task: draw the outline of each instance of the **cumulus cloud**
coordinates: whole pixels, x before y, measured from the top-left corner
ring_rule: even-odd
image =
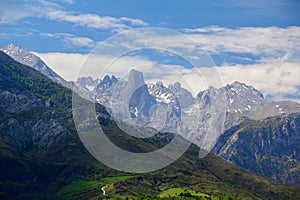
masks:
[[[123,77],[129,70],[128,66],[136,67],[146,65],[151,66],[154,64],[152,61],[143,59],[141,58],[125,57],[120,60],[114,64],[110,63],[116,58],[113,57],[101,55],[78,54],[64,53],[45,53],[31,52],[43,59],[47,64],[50,67],[66,80],[71,81],[75,81],[78,77],[83,76],[90,76],[94,78],[102,78],[106,74],[112,75],[113,74],[119,77]],[[106,70],[107,67],[110,70]]]
[[[17,0],[12,2],[4,0],[0,2],[0,23],[5,24],[15,23],[29,17],[40,18],[44,18],[59,22],[66,22],[71,23],[75,25],[89,28],[98,29],[111,30],[116,32],[128,29],[132,27],[141,26],[147,25],[148,24],[140,19],[133,18],[123,17],[118,18],[110,16],[101,16],[96,14],[88,13],[76,13],[71,11],[67,11],[60,5],[56,3],[50,1],[40,0],[22,2]],[[63,2],[70,4],[74,3],[74,0],[64,0]]]
[[[94,44],[93,40],[89,39],[91,38],[81,37],[68,37],[70,38],[65,38],[69,41],[74,45],[77,46],[86,46],[88,47],[93,46],[93,42]]]
[[[120,20],[120,21],[132,23],[130,24],[140,26],[144,26],[148,25],[147,23],[139,19],[125,17],[121,17]]]
[[[225,57],[225,62],[230,62],[238,58],[241,61],[246,61],[256,63],[264,62],[268,60],[273,60],[276,58],[280,58],[286,55],[289,55],[290,59],[295,58],[299,60],[300,44],[300,27],[292,26],[284,28],[276,27],[244,27],[231,29],[231,28],[213,26],[194,29],[186,29],[182,30],[185,34],[165,34],[166,31],[159,34],[159,30],[154,33],[151,29],[143,31],[128,32],[131,33],[112,44],[117,46],[121,46],[128,49],[134,49],[143,46],[154,46],[157,48],[171,50],[175,52],[178,51],[181,53],[185,51],[185,55],[190,53],[200,55],[206,53],[212,56]]]
[[[14,1],[2,0],[4,1],[0,1],[0,24],[11,24],[15,23],[15,22],[28,17],[32,15],[32,11],[33,11],[31,7],[27,5],[21,5],[23,6],[18,5],[18,3]]]
[[[65,43],[67,45],[69,45],[77,47],[88,47],[90,48],[95,46],[96,42],[89,38],[85,37],[79,37],[71,34],[61,33],[41,33],[42,36],[51,37],[59,39]]]
[[[233,29],[228,28],[214,27],[209,27],[197,29],[185,29],[185,32],[190,33],[190,37],[192,37],[195,41],[200,43],[203,47],[207,51],[215,54],[224,52],[239,53],[249,53],[254,55],[269,56],[278,56],[283,54],[281,53],[292,52],[298,52],[300,49],[300,27],[291,26],[286,28],[272,27],[245,27]]]
[[[131,67],[144,72],[148,82],[152,82],[161,81],[168,84],[178,81],[186,88],[192,91],[195,96],[200,91],[206,89],[212,82],[215,78],[217,84],[213,86],[219,87],[237,81],[243,82],[253,86],[259,90],[266,96],[276,99],[300,98],[300,62],[299,58],[300,46],[300,27],[289,27],[285,28],[273,27],[260,28],[246,27],[233,29],[221,27],[205,27],[197,29],[186,29],[187,36],[169,35],[162,35],[143,32],[129,32],[129,36],[112,42],[106,45],[122,47],[122,51],[134,49],[138,47],[150,45],[162,50],[178,50],[194,53],[186,55],[194,55],[194,58],[187,58],[192,60],[201,58],[203,64],[203,58],[209,58],[206,56],[201,57],[204,48],[211,55],[216,55],[225,53],[229,56],[238,56],[243,57],[244,53],[258,56],[252,58],[255,62],[248,64],[241,64],[237,62],[228,64],[224,63],[217,66],[194,65],[195,69],[188,69],[180,65],[172,64],[165,64],[161,65],[157,62],[148,57],[128,56],[114,61],[113,51],[108,51],[108,55],[96,55],[90,56],[87,60],[87,55],[79,54],[37,54],[40,56],[63,77],[69,80],[74,80],[75,75],[70,76],[70,73],[77,71],[83,66],[87,67],[86,75],[99,75],[99,71],[104,71],[103,67],[111,64],[109,68],[105,73],[116,75],[123,78]],[[88,44],[92,41],[86,40],[80,40],[79,44]],[[142,38],[148,33],[149,35],[146,40]],[[68,63],[67,68],[65,63]]]
[[[60,53],[55,52],[51,53],[45,53],[31,52],[39,57],[52,69],[67,81],[71,81],[76,80],[77,75],[80,69],[81,65],[87,57],[87,55],[83,54]]]
[[[141,20],[137,19],[123,17],[121,18],[116,18],[108,16],[101,16],[94,14],[76,14],[72,12],[68,12],[60,10],[54,10],[49,12],[48,12],[44,15],[49,19],[57,21],[61,21],[73,23],[76,25],[90,28],[101,29],[113,29],[114,31],[118,31],[123,30],[131,28],[130,27],[129,25],[146,25],[146,23]]]

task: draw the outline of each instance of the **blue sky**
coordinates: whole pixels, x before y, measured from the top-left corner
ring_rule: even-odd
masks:
[[[89,0],[85,1],[75,0],[53,1],[39,0],[5,0],[0,3],[2,9],[0,13],[1,21],[1,38],[0,45],[3,46],[11,42],[15,43],[28,49],[33,51],[46,52],[52,51],[67,52],[86,52],[90,50],[85,47],[70,42],[65,38],[88,38],[94,41],[101,41],[114,34],[115,32],[129,28],[150,26],[153,27],[162,27],[177,30],[188,28],[196,28],[210,26],[217,26],[230,28],[243,27],[264,27],[275,26],[280,27],[299,26],[300,20],[300,2],[296,0],[287,0],[243,1],[235,0],[223,1],[219,0],[215,1],[200,1],[196,0],[182,1],[165,0],[163,1],[147,1],[131,0],[117,1]],[[109,23],[107,19],[107,26],[100,27],[90,25],[82,19],[81,23],[78,19],[61,19],[64,17],[85,16],[88,21],[87,15],[96,15],[100,18],[112,18]],[[139,19],[141,23],[133,23],[128,20],[120,20],[123,18]]]
[[[125,1],[101,0],[1,0],[0,5],[0,47],[12,43],[21,46],[39,56],[52,68],[67,80],[74,80],[76,71],[80,68],[88,53],[103,41],[123,31],[139,28],[156,27],[167,28],[187,35],[195,41],[196,45],[173,38],[172,44],[165,44],[163,38],[154,38],[167,47],[176,45],[182,49],[190,51],[198,45],[209,54],[217,66],[224,84],[237,80],[254,86],[268,96],[275,98],[299,98],[300,72],[300,1],[294,0],[255,0],[251,1],[239,0],[230,0],[224,1],[220,0],[204,1],[197,0],[179,1],[169,0],[159,1],[123,0]],[[131,60],[127,58],[123,63],[131,65],[147,62],[154,63],[151,58],[143,56],[138,59],[135,55]],[[94,63],[105,62],[105,58],[93,61]],[[289,74],[288,78],[282,74]],[[197,81],[195,77],[190,79]]]

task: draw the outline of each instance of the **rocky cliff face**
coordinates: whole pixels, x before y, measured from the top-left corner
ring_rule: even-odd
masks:
[[[141,122],[142,125],[144,121],[145,122],[149,121],[149,112],[152,105],[156,104],[156,100],[153,96],[149,94],[148,88],[144,81],[143,74],[140,72],[135,70],[131,70],[129,76],[128,81],[124,89],[124,92],[120,97],[123,95],[122,99],[124,99],[124,107],[129,106],[130,115],[134,118],[136,122]]]
[[[62,142],[70,140],[73,136],[67,127],[71,126],[73,122],[70,114],[68,110],[65,111],[61,110],[59,105],[49,99],[55,100],[54,96],[64,93],[64,95],[68,95],[71,91],[64,89],[60,91],[60,87],[45,76],[39,74],[34,70],[15,61],[1,51],[0,54],[0,109],[1,113],[0,122],[0,138],[8,144],[20,150],[27,150],[30,148],[36,148],[45,149],[56,146],[62,143]],[[38,83],[43,83],[46,85],[39,87]],[[40,94],[35,93],[34,91],[40,91]],[[36,80],[37,84],[33,84]]]
[[[238,125],[231,128],[221,135],[214,149],[214,152],[223,158],[239,166],[262,175],[284,183],[300,185],[300,135],[300,113],[291,113],[293,114],[278,116],[256,121],[247,119]]]
[[[7,113],[3,110],[0,111],[4,114],[5,119],[0,121],[0,136],[2,140],[11,146],[21,151],[25,151],[32,148],[45,149],[51,148],[59,145],[64,142],[69,141],[73,138],[73,134],[65,127],[69,126],[73,123],[61,115],[63,114],[53,110],[49,109],[49,110],[46,109],[41,112],[37,110],[30,109],[28,112],[21,112],[16,115],[12,115],[11,113]],[[44,109],[43,105],[36,108],[39,109]],[[30,114],[30,118],[24,118],[24,116],[29,116]]]

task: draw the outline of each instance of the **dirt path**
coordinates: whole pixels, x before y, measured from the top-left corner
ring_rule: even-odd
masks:
[[[109,186],[107,185],[104,186],[100,189],[103,191],[103,195],[107,194],[106,193],[105,188],[107,188]]]

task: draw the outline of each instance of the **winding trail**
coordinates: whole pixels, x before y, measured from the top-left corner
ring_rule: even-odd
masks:
[[[107,188],[109,186],[107,185],[104,186],[100,189],[103,191],[103,195],[104,197],[106,193],[105,188]]]

